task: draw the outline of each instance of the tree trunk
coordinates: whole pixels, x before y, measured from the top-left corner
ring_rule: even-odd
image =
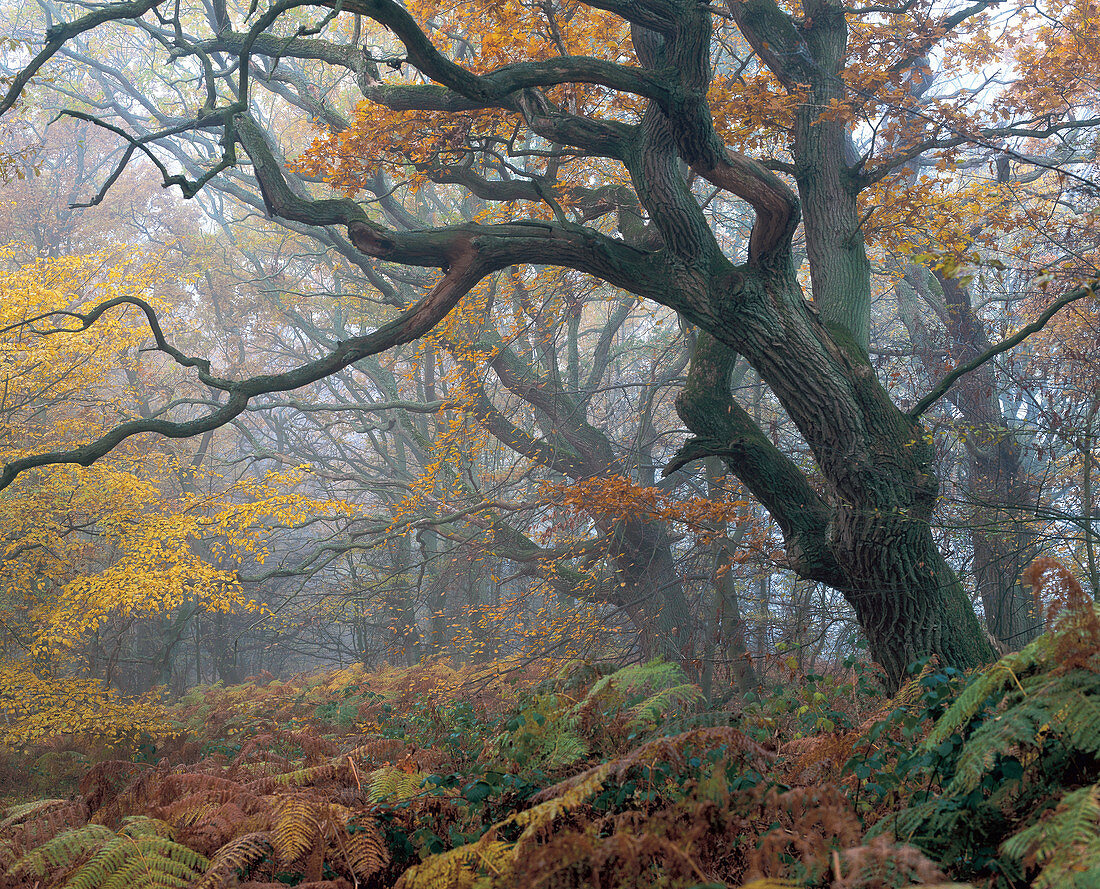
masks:
[[[975,583],[990,634],[1008,649],[1020,649],[1042,631],[1042,620],[1020,578],[1024,569],[1037,554],[1035,530],[1028,524],[1037,507],[1038,498],[1023,461],[1020,447],[1003,414],[992,367],[986,364],[962,379],[948,398],[960,413],[964,424],[960,435],[967,455],[967,473],[972,513],[968,525],[973,552]],[[935,382],[943,357],[917,312],[913,295],[932,307],[945,326],[946,357],[957,366],[985,352],[991,344],[973,310],[969,289],[953,278],[937,275],[942,301],[930,290],[930,273],[921,266],[910,266],[903,281],[898,283],[899,308],[918,356],[929,378]]]

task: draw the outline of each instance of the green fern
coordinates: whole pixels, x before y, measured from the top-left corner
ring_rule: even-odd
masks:
[[[643,664],[631,665],[600,679],[593,684],[585,698],[574,709],[574,715],[608,704],[619,703],[628,711],[628,730],[651,728],[665,712],[701,699],[701,693],[697,686],[689,682],[685,672],[678,664],[657,659]]]
[[[9,877],[22,873],[30,873],[42,878],[49,870],[69,867],[93,850],[116,838],[116,834],[108,828],[98,824],[89,824],[74,830],[62,833],[40,846],[30,851],[12,865],[7,872]]]
[[[1051,637],[1044,634],[1019,651],[1008,654],[994,664],[977,674],[936,723],[926,742],[925,747],[937,746],[971,722],[981,711],[989,698],[1002,694],[1012,687],[1019,685],[1019,677],[1027,671],[1044,662],[1051,647]]]
[[[1037,873],[1035,886],[1100,887],[1100,805],[1096,790],[1100,772],[1100,678],[1094,641],[1076,632],[1080,622],[1071,616],[1019,652],[1012,653],[974,675],[937,720],[927,739],[898,762],[898,775],[914,790],[906,807],[875,825],[874,832],[885,830],[924,849],[939,860],[952,862],[960,874],[988,875],[997,872],[1018,881]]]
[[[976,728],[961,751],[956,767],[956,775],[948,788],[949,792],[969,792],[978,786],[996,759],[1007,751],[1023,747],[1040,748],[1044,734],[1053,733],[1070,749],[1094,756],[1100,753],[1100,675],[1078,670],[1071,673],[1051,677],[1044,682],[1030,681],[1025,685],[1026,694],[1012,694],[1002,710]]]
[[[77,870],[66,884],[66,889],[126,889],[145,886],[184,887],[201,876],[209,866],[209,860],[191,849],[155,833],[142,833],[135,836],[121,833],[101,848],[87,863]]]
[[[166,821],[160,819],[142,815],[134,815],[123,819],[123,826],[119,831],[119,836],[137,838],[135,837],[152,836],[163,837],[171,839],[174,835],[174,827]]]
[[[8,870],[8,877],[29,872],[40,879],[53,869],[68,869],[90,853],[95,853],[74,872],[65,884],[66,889],[129,889],[133,887],[166,887],[182,889],[202,874],[210,864],[205,857],[165,836],[171,827],[158,819],[139,816],[129,819],[117,834],[104,826],[93,824],[63,833],[25,855]]]
[[[425,777],[421,772],[406,772],[396,767],[390,766],[385,766],[369,773],[368,782],[369,782],[368,797],[373,802],[380,802],[384,800],[391,802],[398,802],[410,799],[420,794]]]
[[[683,670],[679,665],[659,659],[655,659],[644,664],[631,665],[599,679],[592,685],[581,706],[594,700],[606,690],[613,689],[625,695],[647,690],[661,690],[684,684],[687,678]]]
[[[1032,884],[1033,889],[1094,889],[1100,885],[1100,783],[1070,792],[1062,798],[1052,816],[1039,821],[1005,841],[1000,848],[1003,854],[1023,864],[1034,864],[1040,869]]]
[[[568,706],[567,699],[557,694],[543,694],[537,696],[513,718],[510,729],[496,738],[494,742],[499,754],[524,766],[532,766],[552,771],[573,765],[587,757],[589,753],[588,746],[577,732],[578,717]]]
[[[654,728],[664,715],[669,712],[686,709],[690,705],[695,705],[703,699],[701,688],[691,683],[682,683],[659,690],[631,709],[631,717],[627,725],[628,731],[636,732]]]

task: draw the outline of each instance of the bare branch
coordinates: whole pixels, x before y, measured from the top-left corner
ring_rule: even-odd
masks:
[[[933,404],[945,395],[958,379],[980,367],[997,356],[1013,348],[1028,337],[1042,329],[1054,316],[1058,311],[1073,302],[1095,295],[1100,284],[1100,279],[1096,279],[1074,290],[1057,299],[1033,322],[1020,329],[1017,333],[994,345],[986,351],[972,360],[960,365],[948,374],[927,394],[918,401],[907,413],[912,420],[918,418]]]

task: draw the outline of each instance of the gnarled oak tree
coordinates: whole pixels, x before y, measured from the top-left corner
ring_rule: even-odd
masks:
[[[257,396],[301,386],[431,331],[480,281],[506,268],[525,264],[573,269],[673,309],[700,331],[677,409],[693,435],[669,467],[720,456],[780,524],[791,570],[840,590],[854,608],[875,657],[896,685],[910,661],[930,653],[957,667],[978,664],[993,654],[960,582],[935,545],[929,522],[937,499],[933,446],[919,418],[932,399],[904,411],[876,377],[867,353],[872,292],[861,194],[922,156],[1082,127],[1064,108],[1035,120],[1021,104],[1020,121],[967,119],[948,101],[923,105],[911,86],[939,42],[974,31],[997,0],[951,5],[917,2],[850,10],[837,0],[803,0],[800,9],[772,0],[731,0],[719,8],[694,0],[611,0],[442,4],[388,0],[281,0],[233,9],[223,0],[204,3],[130,0],[52,9],[45,47],[15,73],[3,111],[56,56],[85,71],[95,101],[71,113],[112,130],[124,150],[119,169],[141,154],[189,198],[209,186],[261,200],[268,213],[295,228],[314,227],[367,271],[394,264],[440,270],[433,287],[384,326],[344,338],[328,354],[286,371],[244,379],[221,378],[206,359],[185,354],[167,341],[150,306],[129,301],[146,314],[157,347],[220,396],[205,414],[135,419],[71,451],[27,456],[3,467],[0,488],[29,468],[63,462],[89,464],[135,433],[192,436],[231,422]],[[812,470],[783,453],[732,397],[728,375],[741,355],[775,394],[813,453]],[[90,42],[106,26],[159,50],[166,74],[151,86],[113,63]],[[432,183],[492,205],[488,219],[465,219],[457,202],[449,225],[417,215],[416,189]],[[274,133],[273,96],[308,114],[327,131],[295,165],[284,154],[305,150]],[[741,242],[711,212],[714,203],[751,208],[751,233]],[[353,117],[340,110],[339,87],[350,79],[363,100]],[[104,313],[98,309],[65,321],[93,326]],[[345,192],[321,194],[319,178],[327,178]]]

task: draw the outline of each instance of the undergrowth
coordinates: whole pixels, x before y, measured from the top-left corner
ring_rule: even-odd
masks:
[[[195,688],[169,711],[174,733],[113,760],[92,753],[73,792],[9,807],[0,817],[0,887],[309,887],[313,889],[472,889],[600,887],[874,889],[965,883],[991,889],[1097,889],[1100,877],[1100,620],[1074,579],[1056,561],[1040,560],[1028,577],[1050,607],[1050,631],[1031,645],[970,676],[925,662],[892,700],[883,699],[869,673],[854,666],[747,697],[735,711],[708,711],[681,668],[660,661],[617,669],[587,664],[499,663],[473,669],[441,662],[370,672],[358,667],[279,682],[266,676],[240,686]],[[76,760],[59,748],[15,753],[64,784]]]

